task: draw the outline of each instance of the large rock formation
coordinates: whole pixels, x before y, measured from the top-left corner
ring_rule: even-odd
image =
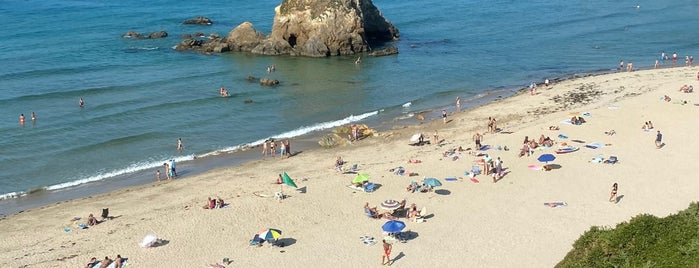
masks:
[[[268,55],[280,55],[284,54],[317,57],[323,57],[337,55],[350,55],[371,50],[372,45],[399,39],[399,31],[381,15],[380,11],[376,8],[370,0],[283,0],[282,4],[275,8],[275,14],[272,31],[269,36],[265,36],[254,28],[251,23],[245,22],[234,29],[224,38],[199,43],[188,40],[178,45],[178,49],[183,50],[192,49],[204,52],[242,51]],[[195,46],[186,46],[193,43]]]

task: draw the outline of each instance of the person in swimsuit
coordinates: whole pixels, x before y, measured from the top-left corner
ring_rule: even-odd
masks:
[[[292,154],[291,155],[290,145],[290,141],[287,139],[284,143],[284,145],[286,153],[287,158],[291,156]]]
[[[280,152],[280,158],[285,158],[286,154],[286,147],[283,141],[281,141],[279,142]]]
[[[157,170],[156,173],[156,181],[158,181],[158,183],[161,179],[161,174],[159,170]]]
[[[456,100],[456,104],[457,112],[460,112],[461,102],[461,101],[460,97],[457,97]]]
[[[115,268],[122,268],[123,266],[123,258],[119,255],[118,254],[114,261],[115,263]]]
[[[79,101],[79,107],[82,107],[80,108],[84,107],[84,102],[83,98],[80,98]]]
[[[442,115],[443,121],[446,125],[447,121],[447,114],[446,110],[442,110]]]
[[[274,140],[271,140],[270,143],[270,155],[273,157],[277,156],[276,155],[276,144]]]
[[[382,240],[383,244],[383,250],[382,261],[382,265],[391,265],[391,261],[390,256],[392,248],[392,245],[389,243],[384,239]]]
[[[263,159],[267,156],[268,152],[268,146],[269,140],[265,140],[263,143],[263,149],[262,151]]]
[[[476,150],[480,150],[482,147],[481,141],[482,137],[482,135],[480,133],[476,133],[473,137],[474,142],[475,140]]]
[[[618,202],[617,195],[618,187],[618,183],[614,183],[612,187],[612,190],[610,195],[609,202],[613,202],[616,203]]]
[[[178,138],[177,145],[177,150],[180,152],[182,152],[184,147],[183,148],[183,143],[181,139],[182,138]]]
[[[660,131],[657,131],[657,133],[655,141],[656,148],[659,149],[661,147],[662,143],[662,135]]]
[[[33,112],[32,111],[31,116],[32,121],[35,121],[37,118],[35,113]]]
[[[19,119],[20,124],[23,125],[24,125],[25,121],[25,116],[22,114],[20,114]]]
[[[95,264],[99,263],[98,262],[96,258],[97,257],[93,257],[89,260],[91,261],[87,263],[86,268],[93,268]]]

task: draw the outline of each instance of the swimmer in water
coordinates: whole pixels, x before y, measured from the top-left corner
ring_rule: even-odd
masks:
[[[358,57],[355,62],[355,64],[361,64],[361,57]]]
[[[80,98],[79,102],[79,106],[82,107],[84,107],[84,102],[83,98]]]
[[[36,120],[36,115],[33,111],[31,114],[31,118],[33,122],[34,121]]]
[[[25,121],[25,116],[22,114],[20,114],[19,119],[20,124],[23,125],[24,125]]]

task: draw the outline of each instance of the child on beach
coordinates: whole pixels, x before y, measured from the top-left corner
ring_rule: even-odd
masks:
[[[156,173],[156,181],[158,181],[158,183],[161,179],[161,174],[159,170],[157,170]]]
[[[443,121],[446,125],[447,121],[447,114],[446,110],[442,110],[442,115]]]

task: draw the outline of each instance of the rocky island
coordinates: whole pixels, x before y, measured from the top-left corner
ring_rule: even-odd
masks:
[[[275,8],[275,13],[272,31],[268,36],[255,29],[251,23],[244,22],[232,30],[225,37],[208,40],[185,39],[176,46],[177,50],[192,50],[204,53],[218,53],[232,51],[248,52],[266,55],[284,55],[318,57],[323,57],[341,55],[352,55],[358,53],[372,51],[372,46],[380,46],[387,42],[399,39],[399,32],[397,28],[384,18],[371,0],[283,0],[281,4]],[[397,49],[392,49],[390,54],[398,53]]]

